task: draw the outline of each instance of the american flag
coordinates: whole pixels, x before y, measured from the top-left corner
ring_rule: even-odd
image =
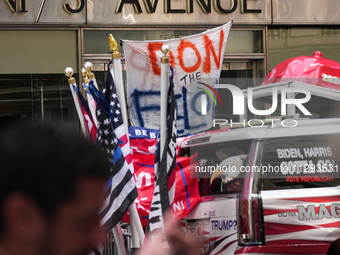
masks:
[[[88,84],[83,84],[84,89],[85,88],[87,99],[88,104],[93,120],[94,123],[97,128],[98,124],[96,114],[96,110],[97,106],[95,101],[91,93],[90,93]]]
[[[96,141],[97,127],[93,118],[90,110],[88,105],[83,96],[78,88],[74,83],[72,86],[77,95],[78,101],[80,105],[82,113],[82,116],[84,120],[84,126],[86,135],[94,142]]]
[[[134,173],[133,161],[130,152],[130,146],[127,135],[127,131],[123,122],[120,106],[118,99],[114,82],[114,78],[112,60],[108,64],[108,70],[105,82],[105,87],[102,94],[110,94],[110,109],[112,110],[114,119],[114,131],[118,139],[122,141],[120,144],[121,149],[131,172]],[[105,90],[107,88],[109,88],[109,91]],[[106,98],[109,99],[109,97]]]
[[[171,67],[172,74],[170,78],[170,82],[168,94],[167,121],[167,135],[164,149],[160,159],[160,139],[158,138],[155,156],[155,165],[154,169],[155,173],[155,188],[151,206],[147,228],[147,234],[153,236],[154,236],[157,230],[164,230],[164,215],[170,212],[170,207],[174,199],[175,191],[175,183],[176,177],[175,173],[176,161],[176,140],[177,136],[175,103],[173,77],[173,70]],[[165,248],[168,245],[165,239],[164,244]]]
[[[103,223],[108,229],[112,229],[123,217],[130,205],[137,197],[137,190],[134,178],[125,159],[121,149],[119,145],[122,141],[117,138],[114,127],[115,127],[116,119],[119,119],[120,113],[118,100],[115,94],[115,89],[113,83],[106,82],[102,96],[90,81],[90,91],[97,104],[97,116],[98,124],[97,145],[99,145],[107,155],[107,159],[112,163],[112,169],[111,167],[112,176],[108,182],[106,191],[107,195],[103,208],[100,214]],[[110,106],[114,104],[118,107],[113,113]]]

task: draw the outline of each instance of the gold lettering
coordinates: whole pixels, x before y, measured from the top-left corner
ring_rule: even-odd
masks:
[[[211,0],[196,0],[200,7],[204,13],[211,13]],[[193,0],[187,0],[187,13],[193,13]]]
[[[143,12],[140,5],[138,0],[119,0],[118,3],[116,11],[116,13],[120,13],[121,12],[124,5],[125,4],[132,4],[136,13],[141,13]]]
[[[220,3],[221,0],[213,0],[214,9],[219,13],[222,14],[227,14],[231,13],[235,11],[237,7],[237,0],[233,0],[229,1],[231,2],[231,7],[227,10],[222,8],[222,7]]]
[[[187,12],[183,9],[171,9],[171,0],[164,0],[164,12],[167,13],[184,13]]]
[[[261,10],[259,9],[248,9],[247,6],[247,0],[241,0],[241,13],[261,13]]]
[[[38,14],[37,14],[35,22],[39,22],[40,17],[44,6],[46,0],[42,0],[40,7],[38,11]]]
[[[14,0],[6,0],[7,3],[12,12],[15,13],[16,11],[16,1]]]
[[[151,0],[153,1],[148,0],[144,0],[144,4],[146,9],[148,13],[155,13],[158,2],[158,0]]]
[[[78,13],[82,11],[85,5],[85,0],[78,0],[78,5],[76,9],[72,9],[69,4],[63,4],[63,7],[66,12],[71,14],[74,13]]]
[[[19,12],[27,12],[26,9],[25,0],[19,0]]]

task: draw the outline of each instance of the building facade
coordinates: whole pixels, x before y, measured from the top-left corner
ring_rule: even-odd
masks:
[[[0,122],[16,119],[58,119],[63,122],[79,125],[64,69],[69,66],[73,68],[78,84],[82,82],[81,69],[86,61],[93,62],[96,77],[99,85],[103,84],[108,62],[111,57],[108,41],[109,34],[113,34],[116,40],[122,39],[137,40],[157,40],[181,37],[197,33],[233,20],[232,28],[229,36],[222,67],[220,83],[235,84],[241,88],[260,85],[263,80],[275,66],[286,59],[303,55],[312,56],[315,51],[321,51],[324,57],[340,62],[340,2],[336,0],[189,0],[67,0],[45,1],[21,0],[2,0],[0,4],[0,83]],[[216,117],[231,118],[229,110],[216,108]],[[222,94],[231,105],[230,94]]]

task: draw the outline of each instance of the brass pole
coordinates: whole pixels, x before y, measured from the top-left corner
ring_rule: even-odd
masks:
[[[122,56],[121,55],[118,51],[118,46],[112,34],[110,34],[108,39],[110,50],[114,51],[113,52],[112,55],[112,59],[118,59]]]

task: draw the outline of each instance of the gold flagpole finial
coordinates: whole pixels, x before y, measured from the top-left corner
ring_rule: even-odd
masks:
[[[169,63],[169,56],[167,55],[170,51],[170,47],[169,46],[164,44],[163,46],[162,44],[161,51],[162,51],[164,55],[165,56],[161,57],[161,63],[167,63],[165,64]]]
[[[120,58],[120,53],[118,51],[118,46],[112,34],[110,34],[108,39],[110,50],[112,50],[113,51],[112,56],[113,60],[114,59]]]
[[[82,73],[84,85],[85,84],[89,83],[88,75],[86,69],[83,67],[81,71]]]
[[[74,82],[76,81],[74,77],[71,76],[75,73],[74,72],[73,69],[71,67],[67,67],[64,72],[67,77],[69,77],[68,82],[70,84],[76,83]]]
[[[84,67],[87,73],[87,75],[88,79],[92,79],[95,78],[95,77],[94,73],[92,73],[93,68],[93,64],[90,62],[85,62]]]

